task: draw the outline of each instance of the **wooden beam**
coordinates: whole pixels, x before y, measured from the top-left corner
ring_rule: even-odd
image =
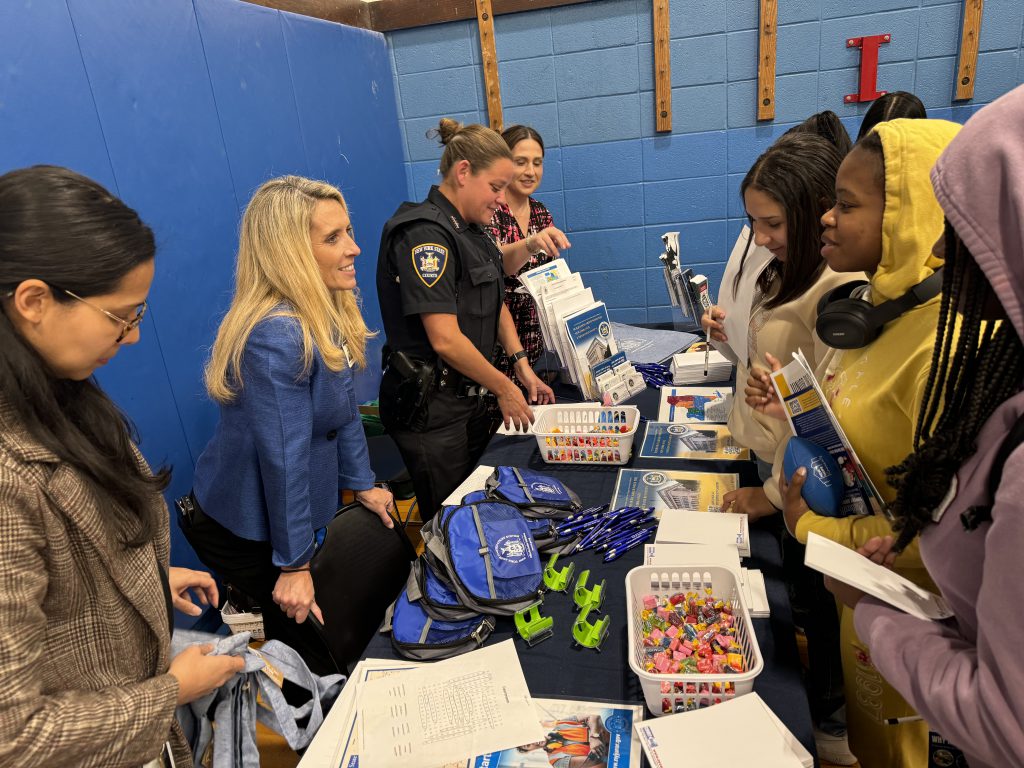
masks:
[[[477,13],[475,0],[380,0],[369,4],[373,22],[373,29],[382,32],[475,18]],[[590,2],[594,0],[492,0],[492,16]]]
[[[357,27],[368,29],[372,29],[372,3],[367,3],[360,0],[244,0],[253,4]]]
[[[775,79],[776,65],[778,0],[760,0],[759,37],[758,82],[757,94],[758,98],[758,121],[773,120],[775,116]]]
[[[497,57],[495,46],[492,0],[476,0],[476,7],[485,89],[487,98],[489,126],[494,130],[499,132],[503,131],[503,115]]]
[[[654,0],[653,19],[653,30],[654,48],[656,132],[671,132],[672,128],[671,56],[670,49],[670,15],[669,0]]]
[[[956,91],[955,100],[965,100],[973,98],[975,86],[980,33],[982,20],[984,0],[965,0],[958,67],[956,79]]]

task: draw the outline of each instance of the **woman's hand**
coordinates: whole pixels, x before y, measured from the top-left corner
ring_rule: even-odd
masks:
[[[769,500],[763,488],[759,486],[741,488],[726,493],[723,497],[721,512],[726,513],[743,513],[748,515],[749,522],[753,522],[759,519],[773,515],[780,512]]]
[[[172,659],[168,673],[177,679],[179,686],[177,705],[187,704],[214,692],[244,668],[244,661],[241,657],[228,655],[209,655],[215,647],[211,644],[189,646]]]
[[[893,536],[873,537],[856,551],[873,562],[891,569],[897,554],[892,548],[894,541]],[[844,604],[853,610],[866,593],[852,586],[828,576],[824,580],[827,588]]]
[[[195,590],[201,605],[218,605],[218,591],[215,581],[209,573],[171,566],[168,571],[168,578],[173,607],[189,616],[200,616],[204,610],[192,601],[192,596],[189,590]]]
[[[368,509],[378,515],[386,528],[393,528],[394,524],[391,514],[395,512],[394,498],[391,491],[383,488],[374,487],[366,490],[356,491],[355,498]]]
[[[720,322],[725,319],[726,315],[724,311],[716,306],[712,306],[709,310],[705,311],[701,319],[701,325],[706,335],[713,340],[721,342],[727,342],[728,338],[724,332],[724,325]]]
[[[745,402],[755,411],[782,421],[786,419],[785,410],[779,399],[771,380],[769,372],[757,365],[752,365],[745,389]],[[771,354],[766,354],[766,360],[771,367],[772,372],[778,371],[781,367],[781,363]]]
[[[528,393],[528,401],[532,404],[549,404],[555,402],[555,398],[552,388],[542,381],[531,368],[527,368],[521,372],[517,370],[515,374],[526,388]]]
[[[532,256],[542,251],[553,258],[557,256],[561,250],[570,248],[571,244],[564,233],[554,226],[550,226],[532,235],[527,238],[527,252]]]
[[[519,387],[510,380],[506,378],[507,386],[503,386],[503,391],[499,393],[496,392],[497,404],[501,412],[504,425],[507,430],[513,428],[518,431],[526,431],[534,420],[534,416]]]
[[[806,468],[800,467],[795,471],[788,484],[783,474],[779,479],[779,487],[784,506],[783,511],[786,525],[790,533],[795,537],[797,525],[801,517],[810,511],[801,494],[806,477]]]
[[[315,602],[314,589],[311,573],[307,570],[290,572],[282,571],[275,585],[272,595],[273,600],[289,618],[293,618],[299,624],[303,623],[311,612],[322,625],[323,618],[320,608]]]

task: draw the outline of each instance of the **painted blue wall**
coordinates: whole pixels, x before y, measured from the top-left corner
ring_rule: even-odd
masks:
[[[157,270],[140,344],[119,354],[99,375],[101,383],[137,424],[148,461],[175,467],[169,499],[190,490],[194,463],[213,430],[218,415],[202,386],[202,366],[231,293],[239,216],[255,187],[270,177],[290,173],[325,179],[340,187],[347,198],[364,256],[357,260],[357,278],[364,287],[364,312],[371,328],[381,327],[374,280],[378,232],[404,195],[406,183],[391,64],[383,35],[228,0],[59,0],[52,2],[9,0],[0,6],[0,172],[36,163],[63,164],[98,180],[136,209],[155,232],[158,244]],[[194,563],[194,556],[173,525],[175,562]],[[379,370],[359,379],[360,398],[375,397]]]
[[[671,0],[673,133],[655,134],[651,1],[647,0],[594,0],[583,4],[495,17],[495,33],[506,126],[520,121],[537,127],[549,148],[540,198],[551,208],[557,225],[569,230],[573,246],[568,258],[618,319],[629,322],[662,321],[672,316],[658,260],[661,232],[680,229],[684,262],[699,264],[716,287],[744,215],[737,189],[750,164],[779,134],[816,111],[832,108],[855,134],[866,105],[843,105],[843,95],[857,91],[859,52],[845,48],[846,37],[890,33],[893,41],[881,47],[878,88],[917,92],[933,116],[960,120],[1024,80],[1021,52],[1024,5],[1020,0],[986,0],[974,101],[951,106],[962,3],[945,0],[786,0],[780,1],[775,123],[756,122],[757,0]],[[409,195],[420,199],[435,176],[439,148],[423,135],[443,115],[486,124],[486,103],[480,73],[480,54],[475,22],[460,22],[389,33],[406,153]]]

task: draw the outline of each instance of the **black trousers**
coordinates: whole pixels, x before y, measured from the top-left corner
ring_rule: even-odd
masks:
[[[248,540],[237,536],[202,511],[193,497],[195,509],[190,520],[179,514],[179,524],[187,539],[203,563],[215,573],[223,582],[236,588],[258,603],[262,611],[266,640],[275,639],[285,643],[297,651],[315,674],[326,675],[341,671],[337,669],[324,642],[309,619],[300,624],[285,614],[273,600],[272,593],[281,570],[272,564],[272,549],[269,542]]]
[[[383,425],[395,442],[412,479],[421,518],[425,523],[435,515],[448,495],[460,485],[476,467],[493,433],[493,418],[485,398],[476,396],[460,398],[447,389],[431,393],[425,429],[414,431],[397,423],[394,403],[397,380],[386,373],[381,385],[380,400],[380,414]]]

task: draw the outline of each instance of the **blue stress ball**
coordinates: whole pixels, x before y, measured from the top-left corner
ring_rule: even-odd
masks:
[[[788,482],[799,467],[806,467],[807,474],[801,495],[811,510],[820,515],[834,517],[840,516],[840,507],[844,492],[844,484],[841,469],[836,461],[827,450],[806,439],[794,437],[789,441],[784,454],[783,470]]]

